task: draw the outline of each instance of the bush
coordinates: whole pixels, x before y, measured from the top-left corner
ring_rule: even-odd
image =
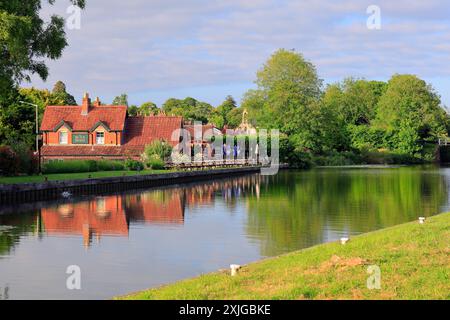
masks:
[[[10,146],[17,155],[18,163],[18,170],[20,173],[32,175],[38,173],[38,158],[29,147],[26,143],[22,142],[17,142]]]
[[[125,162],[125,167],[127,170],[136,171],[140,171],[144,169],[144,166],[142,162],[130,159],[127,159]]]
[[[363,157],[359,154],[349,151],[340,152],[332,151],[324,155],[318,155],[314,157],[313,161],[315,165],[320,166],[345,166],[359,164],[365,163]]]
[[[20,162],[17,155],[10,146],[0,146],[0,175],[9,176],[16,175],[19,171],[19,162]]]
[[[97,167],[98,171],[117,171],[124,170],[125,168],[125,166],[123,162],[117,161],[113,161],[101,160],[97,162]]]
[[[147,167],[154,170],[161,170],[165,169],[165,162],[158,158],[152,158],[154,159],[150,159],[147,163]]]
[[[150,144],[146,146],[144,153],[144,160],[150,160],[152,157],[153,159],[156,154],[161,160],[165,160],[171,155],[172,151],[172,147],[166,141],[156,140]]]
[[[387,150],[380,150],[376,151],[365,151],[361,153],[365,163],[370,164],[383,164],[387,165],[400,164],[419,164],[424,162],[420,158],[405,154],[394,153]]]
[[[44,164],[42,170],[44,174],[63,173],[76,173],[91,172],[96,171],[94,167],[94,163],[89,160],[88,161],[84,160],[69,160],[65,161],[51,161]]]
[[[123,163],[118,161],[102,160],[97,161],[95,160],[66,160],[64,161],[52,161],[44,164],[42,170],[44,174],[61,173],[82,173],[86,172],[107,171],[117,171],[124,170],[125,167]]]

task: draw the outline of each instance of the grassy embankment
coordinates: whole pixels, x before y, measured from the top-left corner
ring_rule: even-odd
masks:
[[[218,272],[130,295],[120,299],[450,299],[450,212],[430,218],[422,225],[417,222],[409,223],[355,237],[348,244],[329,243],[244,266],[236,277],[231,277],[228,272]],[[378,265],[381,271],[381,289],[367,289],[368,269],[370,265]]]
[[[168,173],[174,171],[164,170],[151,170],[133,171],[124,170],[120,171],[100,171],[96,172],[74,173],[59,173],[42,175],[24,176],[4,177],[0,177],[0,184],[10,184],[31,183],[35,183],[44,182],[46,176],[48,179],[48,181],[54,181],[73,180],[88,179],[90,175],[92,179],[100,178],[113,177],[123,176],[144,175],[162,173]]]

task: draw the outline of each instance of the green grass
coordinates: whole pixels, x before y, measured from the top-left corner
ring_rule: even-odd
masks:
[[[337,243],[329,243],[244,266],[236,277],[231,277],[227,271],[203,275],[196,278],[122,297],[116,299],[226,299],[386,299],[450,299],[450,212],[429,218],[422,226],[418,221],[362,235],[354,238],[344,246]],[[369,265],[378,265],[381,270],[381,290],[369,290],[367,286],[368,270]]]
[[[22,176],[10,177],[0,177],[0,184],[10,184],[31,183],[35,183],[44,182],[46,176],[49,181],[78,180],[83,179],[88,179],[90,175],[92,179],[99,178],[113,177],[124,176],[143,175],[174,172],[167,170],[144,170],[139,172],[135,171],[127,171],[100,171],[96,172],[76,173],[47,174],[47,175]]]

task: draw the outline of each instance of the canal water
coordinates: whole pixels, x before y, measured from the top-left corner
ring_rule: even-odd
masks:
[[[133,191],[120,194],[61,200],[56,202],[25,204],[12,207],[0,206],[0,299],[105,299],[143,289],[153,287],[227,267],[231,264],[242,264],[331,241],[414,220],[421,216],[430,216],[449,210],[449,195],[450,169],[435,167],[393,167],[389,168],[360,168],[318,169],[307,171],[282,171],[276,176],[251,175],[158,189]],[[66,273],[69,266],[78,266],[81,273],[81,290],[67,289],[67,279],[72,275]]]

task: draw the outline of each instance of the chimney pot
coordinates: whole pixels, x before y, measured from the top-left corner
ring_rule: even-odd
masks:
[[[100,101],[99,97],[96,97],[96,101],[95,99],[94,104],[95,107],[99,107],[101,105],[101,101]]]
[[[88,93],[85,93],[82,102],[81,114],[83,115],[87,115],[89,112],[89,110],[91,102],[90,98]]]

